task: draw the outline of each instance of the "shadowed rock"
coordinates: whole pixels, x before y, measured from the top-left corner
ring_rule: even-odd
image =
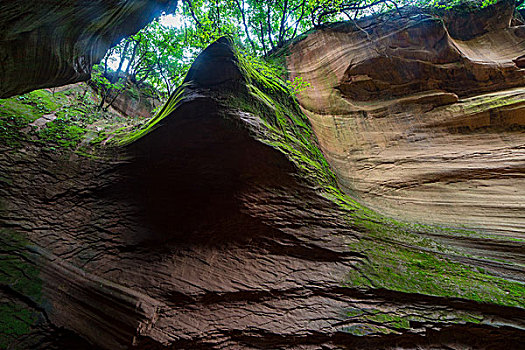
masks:
[[[117,0],[45,1],[3,1],[0,6],[0,99],[40,88],[58,86],[88,80],[91,73],[91,67],[102,59],[108,49],[119,42],[123,38],[136,32],[164,11],[174,11],[178,0],[141,0],[121,1]]]

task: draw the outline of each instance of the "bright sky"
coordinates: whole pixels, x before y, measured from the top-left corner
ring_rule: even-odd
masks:
[[[177,15],[168,14],[170,15],[162,15],[159,20],[160,23],[165,26],[172,27],[180,27],[182,24],[182,19],[179,13],[175,14]]]

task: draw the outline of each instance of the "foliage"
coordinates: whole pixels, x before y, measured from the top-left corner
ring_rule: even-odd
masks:
[[[108,52],[102,62],[94,67],[91,79],[100,89],[104,99],[110,95],[117,95],[132,85],[137,86],[158,98],[169,96],[182,81],[188,69],[193,55],[187,55],[193,50],[186,43],[187,34],[180,28],[163,25],[159,20],[155,20],[136,34],[124,39],[115,47]]]
[[[354,20],[364,14],[368,14],[376,12],[385,12],[393,9],[397,9],[402,6],[413,3],[415,1],[397,0],[314,0],[310,0],[310,7],[311,11],[310,16],[313,26],[319,26],[322,24],[336,20],[345,18],[349,20]]]
[[[96,85],[101,87],[104,89],[111,89],[120,90],[124,88],[125,87],[122,81],[118,80],[117,82],[113,83],[104,74],[104,73],[99,65],[95,65],[93,68],[91,79]]]
[[[129,87],[131,82],[142,88],[146,88],[154,95],[165,100],[182,82],[192,61],[200,51],[220,37],[227,35],[233,37],[237,44],[244,47],[246,52],[252,56],[268,56],[276,52],[288,42],[314,27],[320,26],[334,21],[349,20],[353,21],[361,17],[377,13],[392,12],[392,16],[401,14],[400,8],[404,6],[415,6],[433,11],[455,8],[468,11],[488,6],[499,0],[323,0],[183,0],[174,15],[163,17],[154,21],[136,34],[124,39],[115,47],[109,51],[101,63],[94,68],[92,80],[101,87],[102,105],[109,95],[117,95]],[[295,86],[300,90],[306,86],[297,81]],[[107,103],[111,105],[111,97]]]
[[[95,87],[96,86],[100,93],[101,97],[101,102],[99,108],[102,108],[104,103],[106,99],[111,93],[116,94],[120,93],[126,88],[126,84],[119,77],[114,81],[106,76],[107,72],[104,72],[99,65],[94,65],[92,71],[91,80]],[[111,103],[107,106],[111,105]]]
[[[102,86],[104,91],[118,92],[129,85],[128,81],[147,84],[162,97],[169,96],[182,82],[191,63],[198,53],[212,42],[225,35],[235,37],[238,43],[246,47],[250,54],[256,56],[264,54],[283,46],[286,41],[293,38],[308,27],[307,14],[308,1],[304,0],[265,1],[259,0],[185,0],[174,17],[177,26],[166,25],[162,20],[156,20],[136,34],[121,41],[118,45],[108,52],[100,64],[94,67],[92,79],[97,85]]]
[[[311,87],[311,83],[307,82],[301,77],[295,77],[292,81],[288,80],[286,81],[287,85],[290,90],[292,95],[294,95],[294,96],[310,87]]]
[[[341,19],[354,20],[365,15],[392,11],[393,15],[397,14],[402,15],[400,9],[405,6],[414,6],[420,8],[425,8],[432,12],[435,10],[443,10],[458,9],[464,11],[471,11],[491,5],[502,0],[310,0],[310,17],[314,26],[319,26],[328,22]]]

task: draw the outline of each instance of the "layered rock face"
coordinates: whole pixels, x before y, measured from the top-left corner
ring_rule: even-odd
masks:
[[[372,213],[339,191],[306,119],[280,85],[267,80],[236,55],[227,39],[218,41],[201,54],[188,74],[187,82],[168,102],[158,123],[124,149],[114,149],[97,161],[31,147],[1,153],[2,239],[0,255],[0,298],[7,305],[2,314],[3,345],[22,348],[185,349],[278,349],[476,348],[519,347],[524,335],[523,285],[524,275],[517,262],[524,260],[520,242],[498,241],[471,233],[405,226]]]
[[[111,102],[111,109],[124,116],[134,117],[151,118],[154,110],[162,105],[161,101],[155,97],[149,96],[137,89],[130,89],[118,94],[115,99],[114,95],[110,95],[109,99]]]
[[[299,76],[313,85],[299,96],[301,105],[311,121],[322,148],[345,190],[379,211],[406,220],[447,225],[464,225],[521,238],[525,229],[525,154],[523,150],[525,119],[525,74],[522,58],[525,48],[525,25],[510,26],[514,2],[503,1],[479,12],[430,14],[416,9],[403,9],[403,18],[396,14],[361,20],[355,23],[341,23],[316,31],[290,47],[287,63],[293,77]]]
[[[163,11],[174,11],[177,0],[89,0],[75,1],[71,0],[31,1],[5,1],[0,4],[0,99],[40,88],[58,86],[89,79],[92,66],[99,61],[110,47],[118,43],[122,38],[138,31]]]

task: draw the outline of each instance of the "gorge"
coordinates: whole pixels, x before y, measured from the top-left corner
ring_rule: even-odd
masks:
[[[504,0],[473,13],[450,10],[432,12],[408,6],[396,12],[326,25],[305,33],[272,54],[286,69],[287,79],[302,78],[312,86],[293,95],[286,82],[243,53],[233,39],[222,36],[197,56],[181,85],[152,120],[120,134],[88,155],[29,142],[0,143],[0,287],[0,348],[13,349],[400,349],[520,349],[525,335],[525,133],[525,72],[522,62],[525,49],[525,25],[513,2]],[[176,5],[169,1],[99,1],[98,31],[67,15],[69,0],[44,9],[80,31],[60,39],[22,21],[9,22],[7,11],[0,18],[4,38],[0,42],[6,61],[0,71],[0,97],[8,97],[42,87],[56,86],[87,79],[81,60],[96,62],[116,39],[137,30],[158,11]],[[27,10],[18,0],[5,5],[20,14]],[[60,61],[46,59],[47,49],[60,51]],[[35,38],[51,40],[35,47]]]

